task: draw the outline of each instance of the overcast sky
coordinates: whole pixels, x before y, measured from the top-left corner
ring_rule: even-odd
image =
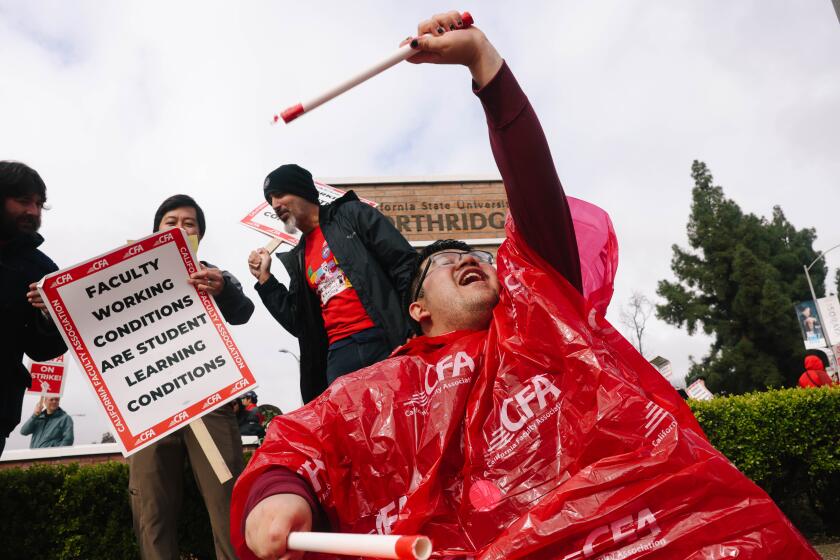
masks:
[[[298,351],[296,341],[276,324],[259,302],[246,266],[247,253],[267,240],[237,222],[260,201],[263,176],[281,163],[298,162],[319,177],[391,176],[495,173],[480,105],[471,93],[466,69],[402,64],[288,126],[270,126],[271,115],[334,84],[391,52],[427,15],[454,8],[469,10],[514,71],[541,118],[566,192],[604,207],[613,218],[620,242],[620,262],[611,319],[635,290],[655,299],[656,281],[670,277],[671,244],[685,245],[693,159],[706,161],[724,192],[746,211],[766,216],[778,204],[797,228],[816,227],[818,251],[840,244],[840,69],[840,28],[830,0],[761,1],[469,2],[456,6],[442,3],[344,2],[0,2],[0,159],[16,159],[34,166],[47,182],[50,209],[43,218],[44,251],[63,268],[151,232],[153,211],[164,198],[180,191],[194,196],[205,210],[209,228],[198,255],[236,274],[258,307],[250,323],[231,329],[260,385],[261,400],[289,410],[299,405],[296,361],[280,348]],[[75,363],[62,405],[76,420],[76,443],[96,442],[109,425]],[[709,341],[651,319],[645,341],[649,356],[666,355],[683,374],[691,356],[705,355]],[[7,448],[28,447],[28,437],[13,435]],[[832,272],[840,263],[840,249],[826,257]],[[24,415],[31,413],[35,398],[25,399]]]

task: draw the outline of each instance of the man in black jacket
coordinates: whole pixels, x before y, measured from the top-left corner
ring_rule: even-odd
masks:
[[[22,362],[24,353],[34,360],[48,360],[66,352],[65,343],[49,317],[44,313],[45,307],[34,286],[42,277],[58,269],[54,262],[37,248],[44,240],[37,232],[41,222],[41,213],[46,200],[46,186],[37,172],[24,164],[3,160],[0,164],[0,267],[0,380],[0,456],[5,446],[6,439],[21,419],[23,397],[26,389],[31,383],[31,377]]]
[[[256,289],[267,308],[283,327],[300,340],[301,393],[304,402],[310,402],[338,377],[382,360],[407,339],[412,329],[403,311],[403,297],[409,287],[417,253],[394,227],[379,211],[361,202],[352,190],[329,205],[319,206],[317,191],[310,172],[294,164],[281,166],[269,174],[264,183],[264,196],[291,234],[298,230],[303,234],[299,244],[289,252],[278,255],[290,274],[289,288],[279,283],[270,271],[271,256],[262,248],[249,255],[249,268],[257,280]]]

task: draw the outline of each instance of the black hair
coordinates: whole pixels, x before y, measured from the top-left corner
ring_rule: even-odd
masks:
[[[0,161],[0,201],[5,201],[7,198],[11,198],[35,194],[40,197],[42,205],[46,203],[46,185],[38,173],[33,169],[25,164],[14,161]]]
[[[192,197],[182,194],[176,194],[164,200],[158,208],[154,216],[153,233],[159,230],[160,223],[165,214],[178,208],[186,207],[190,207],[195,209],[199,232],[199,238],[203,238],[206,228],[205,217],[202,209]]]
[[[408,308],[413,301],[413,297],[417,289],[423,269],[423,263],[432,255],[439,252],[451,250],[458,250],[467,252],[474,250],[471,246],[465,242],[453,239],[438,240],[425,247],[419,252],[419,256],[415,261],[414,267],[411,276],[412,280],[408,291],[405,295],[405,311],[408,315]],[[417,334],[421,334],[420,325],[409,314],[409,321],[414,330]],[[418,298],[423,296],[423,290],[421,289],[418,294]]]

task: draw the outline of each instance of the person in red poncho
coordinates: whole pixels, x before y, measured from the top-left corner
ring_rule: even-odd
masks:
[[[313,402],[272,422],[264,441],[235,485],[231,514],[232,537],[241,558],[299,559],[303,553],[286,550],[287,533],[315,528],[354,533],[425,534],[434,541],[434,558],[613,560],[642,557],[675,559],[772,558],[819,558],[768,497],[709,444],[688,408],[661,375],[606,321],[591,281],[582,280],[581,268],[606,271],[602,287],[612,284],[611,268],[581,262],[568,202],[559,182],[542,128],[508,66],[478,28],[463,29],[456,11],[420,23],[414,62],[467,65],[486,115],[492,149],[507,192],[510,212],[496,270],[489,255],[457,242],[440,242],[426,250],[415,277],[408,311],[423,332],[377,364],[342,377]]]
[[[827,373],[821,359],[817,356],[813,355],[805,356],[804,365],[806,371],[799,377],[799,386],[803,388],[813,388],[823,386],[832,386],[836,384]]]

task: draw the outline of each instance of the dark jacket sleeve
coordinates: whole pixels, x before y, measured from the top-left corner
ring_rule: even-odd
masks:
[[[25,332],[23,337],[24,343],[24,351],[33,361],[45,361],[63,354],[67,351],[67,347],[58,329],[50,317],[46,316],[38,310],[33,308],[29,318],[23,327]]]
[[[296,304],[297,299],[293,293],[276,279],[272,274],[264,284],[255,283],[255,289],[259,295],[264,305],[274,318],[291,334],[296,337],[300,337],[300,332],[297,313]]]
[[[387,218],[379,211],[360,201],[352,203],[357,207],[356,217],[357,223],[357,230],[365,245],[389,277],[398,294],[403,295],[409,288],[418,253]]]
[[[226,322],[233,325],[238,325],[246,323],[250,318],[253,313],[255,307],[253,303],[244,293],[241,284],[230,272],[222,270],[222,274],[225,282],[222,292],[215,299]]]
[[[505,62],[495,77],[476,93],[483,105],[487,120],[492,151],[503,180],[511,213],[518,231],[527,244],[565,277],[582,294],[582,282],[576,238],[568,203],[553,163],[552,158],[543,130],[531,105]]]

